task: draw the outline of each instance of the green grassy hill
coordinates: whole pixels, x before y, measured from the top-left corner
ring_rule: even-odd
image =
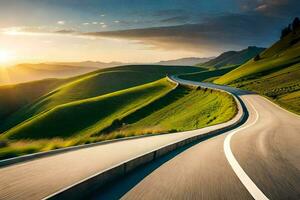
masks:
[[[5,132],[1,135],[0,140],[7,141],[5,146],[0,149],[0,158],[4,158],[34,152],[80,144],[136,135],[162,133],[193,129],[207,126],[223,122],[232,118],[237,111],[235,105],[234,100],[229,94],[208,90],[199,90],[195,88],[177,87],[164,78],[157,81],[102,95],[65,103],[35,115],[29,119],[24,121]]]
[[[63,84],[66,80],[60,79],[46,79],[44,80],[18,84],[4,85],[0,86],[0,121],[2,121],[11,114],[15,112],[22,107],[29,104],[34,102],[35,101],[41,96],[45,94],[58,87],[58,86]]]
[[[113,123],[115,119],[120,119],[139,108],[153,101],[171,90],[174,86],[165,80],[155,82],[119,91],[108,94],[76,101],[69,103],[62,104],[40,114],[36,115],[31,119],[22,123],[3,134],[5,137],[11,139],[36,139],[60,137],[63,138],[82,134],[86,135],[86,131],[89,134],[95,134]]]
[[[234,66],[240,65],[246,62],[260,53],[266,49],[253,46],[250,46],[246,49],[244,49],[240,51],[230,51],[222,53],[222,54],[215,58],[207,62],[197,64],[197,66],[204,67],[211,69],[218,69],[223,67]]]
[[[123,126],[114,131],[115,133],[129,135],[138,133],[142,130],[143,133],[150,133],[173,132],[189,130],[200,128],[224,122],[232,118],[237,111],[233,98],[228,94],[220,92],[208,90],[198,90],[179,86],[179,87],[140,110],[132,115],[127,116],[123,121],[122,119]]]
[[[233,86],[258,92],[259,93],[268,97],[280,105],[296,113],[300,113],[300,92],[299,94],[300,86],[300,28],[291,32],[260,54],[259,59],[255,60],[253,59],[234,70],[213,81],[218,84],[229,84]]]
[[[0,122],[1,133],[0,140],[0,158],[6,158],[24,154],[81,144],[105,140],[136,135],[163,133],[195,129],[223,122],[232,118],[236,112],[236,108],[233,98],[227,94],[209,90],[201,90],[194,88],[181,87],[167,81],[166,74],[196,73],[204,70],[197,67],[137,65],[103,69],[67,79],[52,79],[21,84],[3,86],[2,91],[6,91],[15,99],[14,108],[9,115],[5,116],[5,111],[1,110],[3,118]],[[9,97],[4,101],[0,101],[2,107],[6,107],[10,101]]]
[[[200,71],[198,67],[160,66],[144,65],[142,66],[124,66],[104,69],[64,80],[64,84],[39,98],[35,101],[22,107],[4,119],[0,120],[0,133],[5,131],[30,118],[40,113],[45,112],[57,106],[79,100],[95,97],[136,86],[154,81],[163,78],[168,74],[187,73]],[[3,104],[3,108],[7,105]]]

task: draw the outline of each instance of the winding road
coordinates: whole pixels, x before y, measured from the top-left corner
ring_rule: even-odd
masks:
[[[300,117],[284,110],[261,96],[254,94],[245,94],[241,91],[236,89],[224,86],[218,86],[206,83],[199,83],[191,81],[187,81],[174,77],[172,78],[180,83],[191,84],[222,89],[237,95],[245,104],[249,113],[249,117],[246,123],[237,129],[202,142],[188,149],[163,165],[148,176],[126,194],[122,199],[258,199],[300,199]]]
[[[147,176],[124,195],[122,199],[300,199],[300,117],[286,111],[260,96],[229,87],[183,80],[172,76],[173,80],[182,84],[189,84],[225,90],[235,95],[245,104],[249,115],[248,119],[242,126],[194,145],[163,164]],[[198,130],[118,141],[114,142],[54,155],[6,166],[0,168],[0,199],[41,199],[115,165],[171,143],[227,126],[238,119],[234,119],[228,122]]]

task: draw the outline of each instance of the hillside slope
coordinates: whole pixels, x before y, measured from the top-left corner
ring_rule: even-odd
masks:
[[[213,69],[217,69],[223,67],[233,66],[240,65],[246,62],[260,53],[266,49],[253,46],[249,46],[249,47],[240,51],[230,51],[222,53],[222,54],[215,58],[207,62],[197,64],[197,66],[209,68]]]
[[[260,54],[259,58],[255,60],[253,59],[243,65],[215,80],[215,83],[220,84],[229,84],[233,86],[250,90],[255,91],[272,99],[273,101],[286,108],[297,113],[300,113],[300,43],[300,24],[299,27],[289,33],[283,37],[277,42]]]
[[[167,74],[187,73],[201,71],[196,67],[173,67],[167,66],[137,65],[125,66],[103,69],[86,74],[64,80],[64,84],[46,94],[35,101],[28,104],[15,112],[0,121],[0,133],[5,131],[22,122],[42,112],[44,112],[62,104],[70,103],[71,102],[85,99],[99,96],[147,83],[163,78]],[[6,107],[6,104],[2,104],[3,107]]]
[[[5,85],[0,86],[0,121],[4,121],[2,120],[7,117],[14,112],[15,112],[23,106],[30,104],[37,100],[38,98],[56,88],[66,82],[68,80],[60,79],[47,79],[43,80],[17,84]]]
[[[16,156],[39,151],[45,151],[51,149],[104,140],[137,135],[173,132],[203,127],[227,121],[231,119],[237,111],[234,100],[231,96],[225,93],[208,90],[201,90],[194,88],[176,87],[165,78],[157,81],[134,87],[99,96],[70,102],[70,103],[61,104],[53,108],[35,115],[29,119],[12,128],[0,135],[0,141],[6,141],[4,147],[0,148],[0,159]],[[187,107],[190,111],[186,112]]]
[[[13,128],[4,134],[7,137],[11,139],[37,139],[46,138],[63,137],[61,138],[77,135],[83,132],[87,132],[90,134],[94,134],[100,131],[104,128],[112,124],[115,119],[121,118],[131,112],[163,95],[171,90],[173,86],[165,80],[151,83],[144,85],[131,88],[96,97],[84,99],[62,104],[40,114],[36,115],[31,119]],[[63,120],[63,124],[59,122]]]

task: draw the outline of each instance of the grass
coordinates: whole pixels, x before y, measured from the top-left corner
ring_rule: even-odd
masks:
[[[125,66],[102,69],[97,71],[71,78],[67,79],[61,79],[64,83],[55,89],[46,91],[49,93],[38,93],[41,95],[29,102],[24,104],[19,103],[18,99],[21,103],[22,98],[14,97],[20,106],[13,107],[11,110],[16,112],[12,112],[0,121],[0,133],[4,132],[33,117],[41,113],[46,112],[60,105],[90,98],[96,97],[114,92],[154,81],[163,78],[167,74],[187,73],[200,71],[200,69],[196,67],[164,66],[142,65],[133,65],[131,66]],[[5,101],[0,107],[6,107],[9,101]],[[34,93],[36,89],[32,86],[32,92]],[[26,83],[31,87],[34,83]]]
[[[260,55],[261,59],[257,61],[251,60],[239,67],[213,81],[218,84],[227,84],[232,86],[257,92],[273,101],[283,107],[293,112],[300,114],[300,102],[299,104],[300,96],[300,53],[300,31],[296,33],[292,33],[277,42]]]
[[[39,97],[49,92],[57,87],[61,85],[66,81],[62,79],[45,79],[47,80],[36,81],[25,83],[18,84],[4,85],[0,86],[0,120],[2,121],[3,120],[11,114],[15,112],[22,107],[28,104],[30,104],[37,100]]]
[[[136,115],[130,116],[123,120],[123,126],[115,131],[121,134],[133,134],[137,133],[141,130],[145,130],[150,133],[173,132],[191,130],[213,125],[216,124],[227,121],[233,117],[237,111],[233,98],[229,95],[225,93],[209,90],[201,90],[179,87],[171,92],[167,95],[155,102],[142,109],[139,113],[136,113]]]
[[[111,93],[104,95],[71,102],[71,103],[62,104],[48,111],[39,114],[4,133],[4,138],[15,139],[49,139],[57,137],[65,138],[68,137],[72,137],[80,135],[90,135],[98,132],[110,125],[116,120],[125,116],[137,109],[154,100],[160,96],[171,90],[174,86],[164,79],[162,80],[144,85],[131,88]]]
[[[1,141],[5,141],[4,147],[0,148],[0,158],[2,159],[26,154],[82,144],[131,136],[172,132],[187,130],[208,126],[227,121],[233,117],[237,111],[235,106],[234,99],[229,95],[225,93],[209,90],[202,90],[183,87],[176,87],[164,78],[160,80],[139,86],[134,87],[99,96],[71,102],[57,106],[45,112],[43,112],[5,132],[0,138]]]
[[[229,84],[235,81],[242,81],[246,79],[250,79],[255,76],[260,75],[259,73],[268,73],[275,70],[279,70],[293,65],[300,62],[300,54],[299,56],[300,48],[300,43],[295,43],[291,41],[299,40],[300,36],[300,33],[295,34],[291,33],[291,34],[279,41],[263,52],[261,54],[261,60],[255,61],[252,59],[246,63],[231,72],[226,74],[215,81],[215,83],[222,84]]]

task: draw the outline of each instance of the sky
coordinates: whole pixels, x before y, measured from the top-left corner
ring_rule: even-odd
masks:
[[[206,57],[215,56],[225,51],[242,49],[248,46],[256,46],[267,47],[278,39],[282,28],[291,22],[293,18],[300,14],[300,0],[167,0],[37,0],[0,0],[0,63],[7,64],[27,62],[78,61],[90,60],[108,62],[114,61],[129,62],[150,62],[187,57]]]

